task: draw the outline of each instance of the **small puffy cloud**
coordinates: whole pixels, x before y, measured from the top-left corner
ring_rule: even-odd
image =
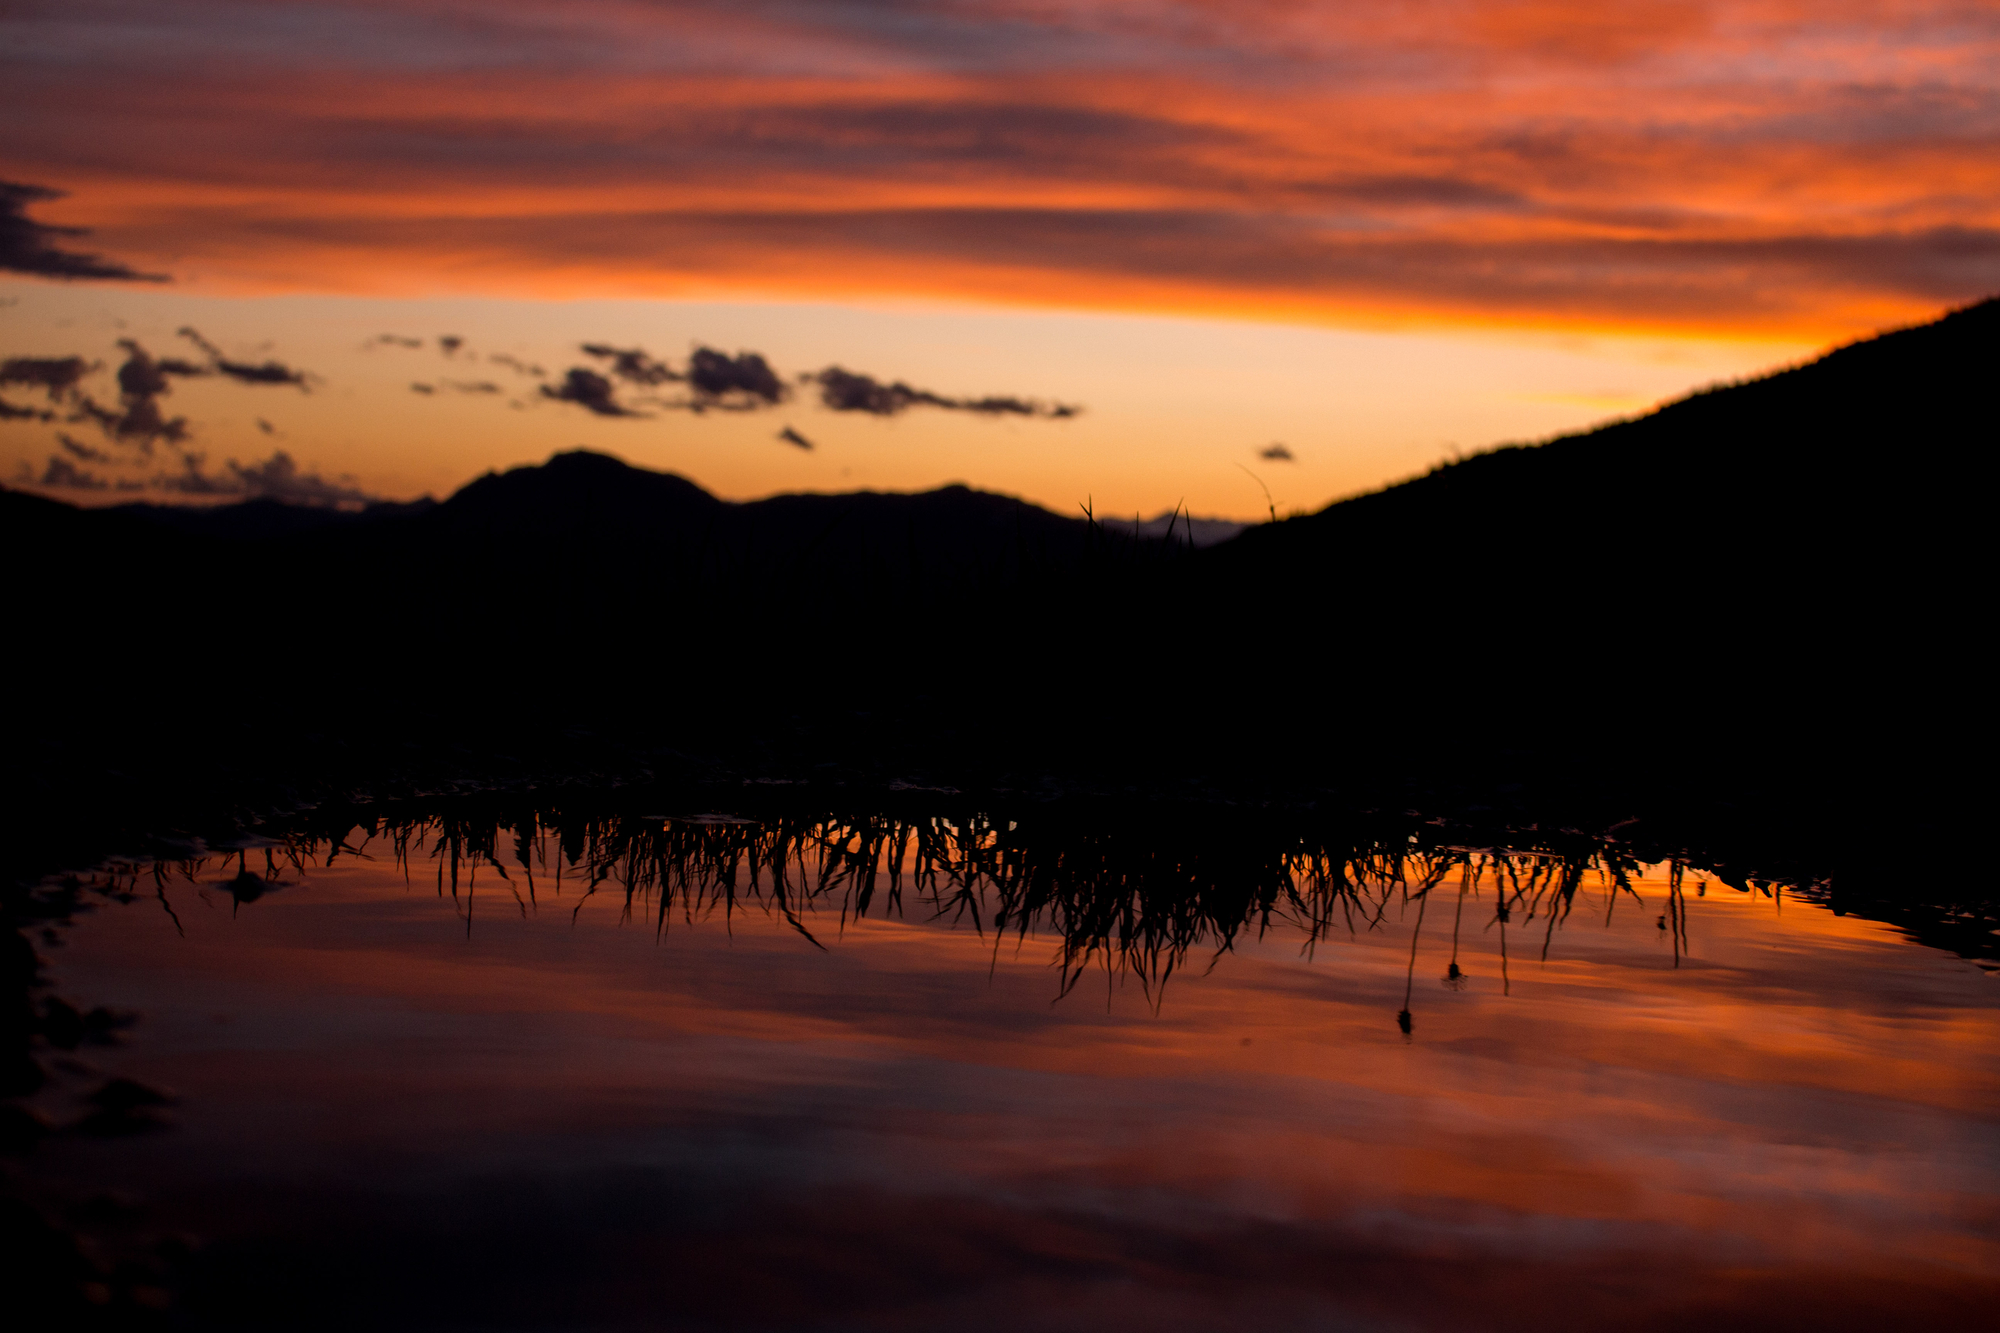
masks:
[[[70,396],[74,410],[69,420],[94,422],[112,441],[136,445],[143,453],[150,454],[156,443],[181,444],[190,436],[185,418],[165,416],[158,399],[171,392],[171,376],[204,374],[202,370],[174,360],[156,361],[136,340],[124,339],[118,344],[127,354],[115,375],[120,391],[120,407],[115,410],[103,406],[88,395],[71,389]]]
[[[636,417],[642,415],[618,403],[613,384],[603,376],[586,368],[578,367],[569,370],[560,384],[555,386],[544,385],[539,389],[542,396],[551,400],[573,403],[597,415],[609,417]]]
[[[725,405],[732,399],[747,407],[778,404],[789,396],[789,391],[761,354],[741,351],[733,357],[709,347],[698,347],[690,356],[686,378],[694,393],[696,408]]]
[[[29,205],[65,197],[63,191],[32,185],[0,181],[0,270],[53,278],[159,282],[168,281],[164,275],[145,274],[100,256],[64,250],[55,243],[60,239],[87,236],[85,228],[54,226],[33,221],[25,215]]]
[[[417,349],[424,346],[424,339],[391,334],[381,334],[369,340],[363,347],[390,346],[408,349]]]
[[[465,343],[465,339],[457,335],[440,335],[437,340],[440,348],[447,357],[455,356]]]
[[[133,339],[121,339],[118,344],[127,354],[127,360],[117,369],[116,378],[122,396],[129,399],[158,397],[171,391],[169,376],[196,376],[206,373],[203,369],[178,360],[155,360]]]
[[[1274,443],[1259,451],[1257,456],[1261,459],[1274,462],[1295,462],[1296,458],[1292,451],[1284,443]]]

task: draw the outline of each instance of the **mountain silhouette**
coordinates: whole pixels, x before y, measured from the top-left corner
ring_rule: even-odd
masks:
[[[1258,703],[1294,734],[1437,746],[1453,735],[1508,756],[1498,765],[1599,771],[1638,768],[1677,773],[1682,787],[1743,781],[1802,802],[1871,796],[1904,809],[1963,808],[1973,789],[1962,776],[1978,762],[1966,729],[1986,691],[1974,674],[1985,451],[1991,446],[1991,368],[2000,358],[2000,301],[1988,300],[1929,324],[1854,343],[1798,368],[1693,394],[1640,417],[1539,445],[1497,449],[1311,515],[1255,528],[1194,560],[1195,574],[1150,610],[1204,626],[1208,643],[1271,645],[1263,653],[1210,652],[1179,676],[1184,684]]]
[[[1971,675],[1986,408],[1985,384],[2000,346],[2000,301],[1989,301],[1764,378],[1700,392],[1641,417],[1537,445],[1501,448],[1206,548],[1134,537],[961,485],[921,494],[794,495],[730,504],[686,480],[581,451],[475,480],[446,501],[339,515],[260,503],[200,511],[138,506],[89,512],[11,491],[0,496],[32,703],[30,749],[85,790],[100,751],[135,773],[238,748],[240,775],[318,765],[286,754],[318,735],[365,771],[371,754],[557,753],[578,730],[746,769],[875,764],[937,772],[1103,772],[1138,785],[1192,781],[1268,791],[1452,781],[1475,793],[1538,785],[1657,802],[1722,791],[1743,811],[1824,806],[1838,792],[1869,791],[1911,806],[1959,800],[1952,772],[1983,688]]]
[[[1881,574],[1904,567],[1916,556],[1945,560],[1974,504],[1964,476],[1991,437],[1987,383],[2000,341],[2000,301],[1988,300],[1930,324],[1851,344],[1802,367],[1685,397],[1641,417],[1534,446],[1497,449],[1437,469],[1423,478],[1334,505],[1311,516],[1253,529],[1216,552],[1220,580],[1323,580],[1360,565],[1404,585],[1423,580],[1462,605],[1543,605],[1560,613],[1586,613],[1588,600],[1603,596],[1609,607],[1650,605],[1684,635],[1742,628],[1727,619],[1741,610],[1787,616],[1802,597],[1818,609],[1830,593],[1846,608]],[[1932,568],[1925,581],[1951,575],[1949,568]]]
[[[1044,564],[1073,562],[1088,538],[1088,526],[1019,500],[954,485],[921,494],[784,495],[747,503],[726,503],[680,477],[637,469],[602,454],[578,451],[556,455],[546,464],[482,477],[418,520],[387,533],[329,533],[329,543],[350,547],[387,538],[397,558],[457,569],[474,580],[499,567],[555,591],[592,584],[615,590],[635,580],[667,580],[689,595],[729,593],[876,597],[1006,585]]]
[[[694,592],[828,589],[873,594],[1011,585],[1031,571],[1073,563],[1092,539],[1091,526],[1020,500],[955,485],[924,493],[789,494],[745,503],[723,501],[682,477],[635,468],[607,455],[580,450],[474,480],[442,503],[376,504],[356,513],[260,500],[213,507],[126,505],[98,511],[73,511],[10,492],[6,500],[36,530],[52,523],[72,545],[166,544],[190,538],[189,549],[232,563],[241,556],[220,554],[238,543],[258,544],[257,563],[273,563],[289,577],[310,576],[328,564],[447,580],[464,597],[524,578],[555,595],[591,598],[592,590],[666,579]]]

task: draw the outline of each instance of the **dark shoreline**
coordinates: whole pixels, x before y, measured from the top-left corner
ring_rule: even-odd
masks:
[[[763,821],[809,813],[1016,814],[1050,827],[1093,827],[1130,840],[1197,825],[1251,843],[1361,825],[1444,831],[1469,846],[1591,846],[1650,864],[1676,861],[1740,890],[1781,886],[1842,911],[1895,924],[1920,942],[1976,959],[2000,958],[2000,896],[1971,884],[1948,892],[1918,854],[1965,837],[1971,826],[1942,812],[1852,830],[1846,807],[1720,786],[1703,791],[1577,774],[1567,761],[1520,754],[1496,776],[1492,761],[1458,770],[1383,765],[1366,780],[1305,784],[1292,775],[1190,774],[1110,763],[1058,772],[946,763],[917,749],[812,762],[829,750],[818,736],[774,742],[729,764],[717,757],[575,730],[500,753],[461,746],[368,744],[354,737],[288,745],[283,759],[251,763],[224,746],[155,772],[135,765],[114,773],[79,765],[23,795],[4,858],[10,899],[54,878],[116,863],[172,862],[257,841],[445,811],[473,821],[558,809],[620,815],[713,811]]]

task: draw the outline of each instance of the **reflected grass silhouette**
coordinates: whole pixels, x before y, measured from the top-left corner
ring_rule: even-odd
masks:
[[[438,805],[327,813],[273,834],[260,879],[239,850],[219,859],[237,870],[225,887],[238,907],[279,886],[284,867],[300,875],[343,858],[388,856],[413,885],[421,880],[453,900],[470,934],[482,880],[501,887],[508,909],[529,916],[554,897],[575,921],[591,904],[609,898],[623,921],[647,923],[656,933],[754,911],[782,921],[815,948],[870,915],[917,919],[971,928],[999,948],[1048,941],[1061,996],[1097,972],[1112,986],[1133,982],[1156,1007],[1176,973],[1211,969],[1246,936],[1290,935],[1307,958],[1329,937],[1382,930],[1394,914],[1416,913],[1402,1022],[1406,1029],[1424,914],[1441,886],[1456,892],[1448,982],[1463,981],[1456,956],[1468,899],[1499,937],[1504,988],[1508,927],[1539,931],[1539,957],[1549,958],[1557,931],[1587,897],[1601,901],[1608,925],[1621,899],[1646,907],[1633,882],[1646,866],[1666,863],[1669,883],[1660,918],[1678,966],[1687,946],[1683,879],[1705,871],[1682,856],[1624,844],[1616,836],[1517,829],[1469,842],[1465,829],[1403,816],[1366,816],[1322,823],[1123,809],[775,809],[752,815],[658,816],[577,799],[567,804],[472,798]],[[170,913],[169,883],[201,883],[215,857],[111,868],[100,887],[126,897],[147,886]],[[1757,878],[1742,891],[1825,891],[1826,885]]]

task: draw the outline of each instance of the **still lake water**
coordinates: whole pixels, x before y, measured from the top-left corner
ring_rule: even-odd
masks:
[[[1989,1318],[2000,1296],[2000,977],[1785,893],[1739,893],[1689,872],[1676,908],[1664,867],[1639,868],[1627,894],[1586,876],[1562,920],[1519,896],[1502,924],[1494,878],[1459,867],[1359,893],[1307,949],[1307,929],[1281,916],[1221,954],[1202,936],[1162,987],[1157,958],[1062,967],[1063,926],[1044,915],[998,933],[977,882],[938,920],[928,899],[855,916],[852,896],[715,904],[589,883],[544,846],[534,884],[466,863],[454,893],[421,830],[397,858],[278,861],[280,886],[241,902],[236,863],[212,863],[84,915],[49,959],[58,992],[144,1016],[125,1046],[89,1054],[96,1071],[172,1090],[171,1127],[127,1138],[50,1140],[37,1170],[70,1197],[108,1189],[199,1240],[175,1318],[190,1328],[1210,1329],[1928,1328]],[[57,1118],[84,1084],[75,1073],[43,1102]]]

